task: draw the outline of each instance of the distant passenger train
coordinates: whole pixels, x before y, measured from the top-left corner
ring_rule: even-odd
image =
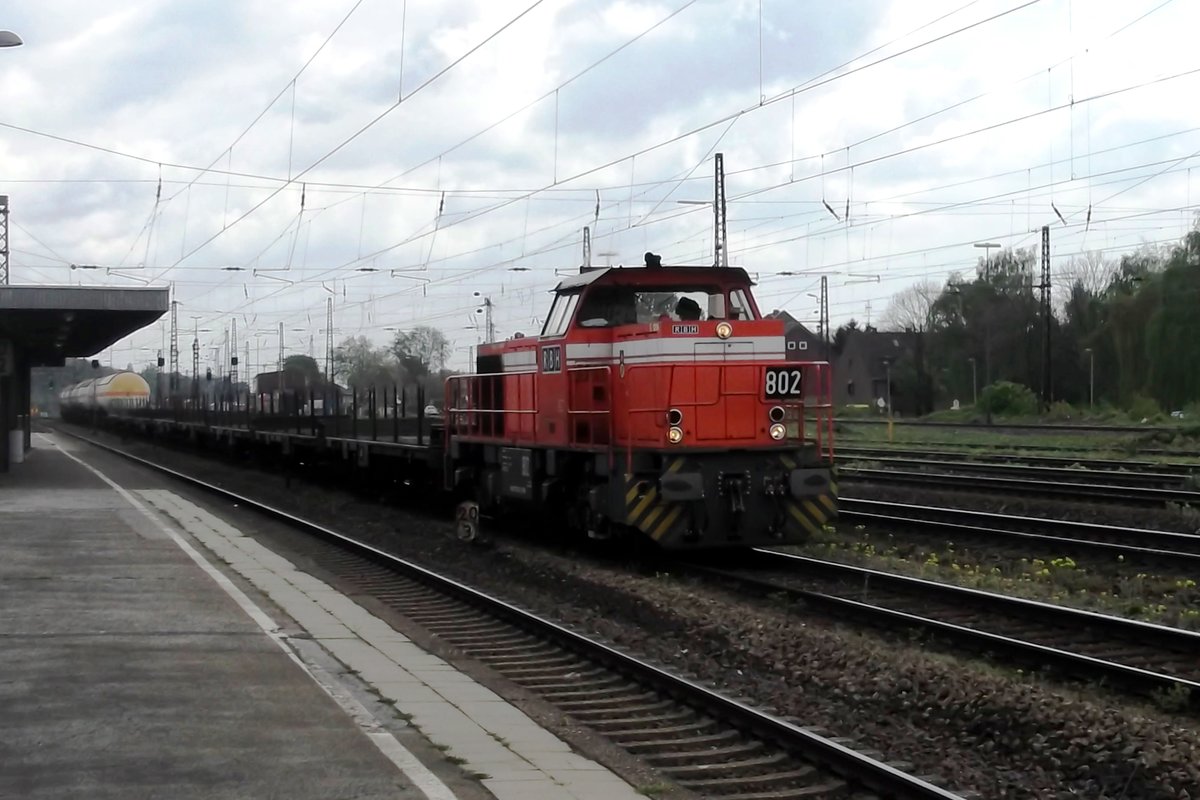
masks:
[[[128,372],[118,372],[78,383],[64,388],[59,395],[62,412],[64,418],[82,412],[97,410],[105,412],[118,410],[122,411],[147,407],[150,402],[150,386],[138,373]]]

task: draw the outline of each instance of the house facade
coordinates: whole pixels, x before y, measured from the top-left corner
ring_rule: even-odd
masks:
[[[922,344],[919,333],[879,331],[869,328],[846,330],[833,356],[834,403],[839,406],[854,405],[867,405],[885,412],[889,394],[889,376],[891,381],[891,404],[894,412],[908,414],[922,413],[919,387],[922,373]]]

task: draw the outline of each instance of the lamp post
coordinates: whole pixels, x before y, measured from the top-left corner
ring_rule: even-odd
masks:
[[[889,420],[890,421],[893,415],[892,402],[892,388],[890,374],[891,360],[887,359],[885,362],[885,374],[887,397],[887,408]]]
[[[972,376],[973,406],[977,405],[977,376],[976,359],[970,356],[968,360],[971,365]]]
[[[1084,352],[1088,355],[1089,359],[1089,409],[1094,409],[1094,352],[1092,348],[1085,348]]]
[[[998,249],[1002,246],[999,243],[987,242],[974,243],[974,247],[985,249],[985,276],[990,276],[990,249]]]

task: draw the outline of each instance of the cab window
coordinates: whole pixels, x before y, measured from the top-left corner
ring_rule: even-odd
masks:
[[[541,335],[545,337],[553,337],[562,336],[566,331],[580,297],[578,291],[573,293],[557,295],[551,308]]]
[[[749,320],[753,319],[753,312],[747,295],[745,289],[737,289],[730,292],[729,299],[729,319],[734,320]]]
[[[726,318],[726,297],[721,287],[715,286],[678,285],[669,287],[648,287],[644,289],[628,286],[595,286],[588,290],[577,315],[578,323],[581,327],[611,327],[630,324],[652,323],[667,319],[678,321],[721,319]],[[747,305],[744,318],[750,319]]]

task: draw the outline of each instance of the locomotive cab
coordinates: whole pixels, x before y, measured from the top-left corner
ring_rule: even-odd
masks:
[[[836,514],[828,364],[786,361],[783,322],[760,317],[748,274],[740,268],[663,267],[648,253],[647,267],[589,269],[558,284],[541,335],[480,346],[477,375],[451,378],[447,385],[451,481],[476,487],[485,506],[518,500],[563,507],[572,520],[594,537],[635,530],[667,547],[712,547],[803,540]]]

